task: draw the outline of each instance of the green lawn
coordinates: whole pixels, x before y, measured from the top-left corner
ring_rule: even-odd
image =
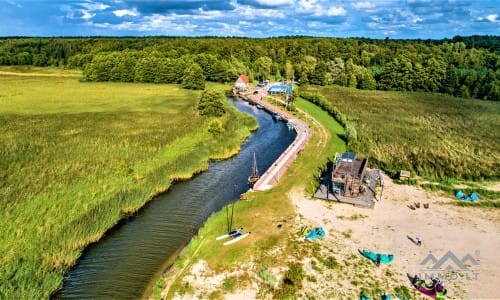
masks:
[[[201,92],[188,91],[174,85],[110,83],[85,83],[72,76],[58,76],[56,71],[24,70],[23,76],[0,75],[0,299],[32,299],[47,298],[61,286],[63,275],[75,262],[86,245],[97,240],[122,217],[135,211],[155,195],[167,189],[173,180],[190,177],[193,172],[198,172],[208,166],[208,159],[227,157],[236,153],[242,141],[256,125],[255,120],[237,112],[228,104],[228,114],[221,119],[225,131],[216,137],[207,131],[207,120],[198,115],[196,107]],[[48,72],[55,76],[43,76]],[[32,73],[38,76],[24,76]]]

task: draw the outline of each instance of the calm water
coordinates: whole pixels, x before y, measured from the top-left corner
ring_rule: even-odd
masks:
[[[259,128],[242,146],[241,152],[233,158],[225,161],[210,163],[209,170],[188,181],[176,184],[166,193],[149,202],[137,215],[123,222],[105,236],[102,240],[86,249],[79,262],[66,276],[62,291],[55,297],[65,299],[136,299],[142,297],[150,283],[157,278],[166,267],[171,264],[180,251],[189,241],[193,233],[197,231],[211,214],[231,202],[247,189],[247,178],[251,171],[254,151],[255,152],[260,173],[266,170],[292,142],[296,133],[288,130],[283,122],[275,122],[268,113],[251,106],[244,102],[236,101],[232,102],[239,110],[250,113],[258,120]]]

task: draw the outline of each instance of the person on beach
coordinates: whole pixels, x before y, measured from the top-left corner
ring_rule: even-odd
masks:
[[[379,266],[380,266],[381,260],[381,255],[379,254],[377,254],[376,259],[376,265]]]
[[[416,242],[418,246],[421,246],[422,244],[422,239],[419,235],[417,238],[416,236]]]

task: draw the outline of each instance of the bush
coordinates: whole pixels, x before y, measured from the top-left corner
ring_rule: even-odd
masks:
[[[208,130],[211,134],[215,136],[218,135],[224,131],[223,125],[221,121],[218,119],[213,119],[209,121],[208,126]]]
[[[222,93],[215,90],[210,89],[206,89],[203,93],[200,99],[198,104],[198,108],[200,115],[205,116],[220,117],[225,114],[224,102],[225,98]]]

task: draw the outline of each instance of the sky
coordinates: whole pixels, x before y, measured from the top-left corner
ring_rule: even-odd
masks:
[[[353,37],[408,39],[432,39],[451,38],[455,36],[486,35],[500,36],[500,0],[378,0],[374,1],[308,0],[150,0],[142,1],[130,0],[0,0],[0,36],[159,36],[232,36],[257,38],[285,36]]]

